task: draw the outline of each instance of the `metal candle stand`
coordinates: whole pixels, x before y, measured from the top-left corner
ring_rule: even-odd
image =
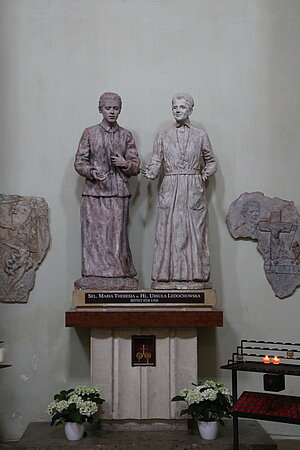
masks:
[[[233,406],[232,410],[233,422],[233,432],[234,450],[239,450],[238,418],[243,417],[256,419],[289,423],[300,424],[300,397],[286,396],[273,394],[257,393],[245,391],[238,400],[237,391],[237,372],[240,371],[264,373],[264,391],[278,392],[285,389],[285,375],[289,375],[300,376],[300,343],[289,343],[258,340],[242,340],[236,351],[226,365],[221,366],[222,369],[227,369],[232,371],[232,382]]]

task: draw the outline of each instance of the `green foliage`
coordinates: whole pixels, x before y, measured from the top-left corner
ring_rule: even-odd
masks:
[[[205,382],[201,382],[197,385],[193,384],[195,387],[192,389],[182,389],[180,393],[184,395],[178,395],[172,398],[172,401],[185,401],[188,407],[185,409],[181,410],[181,415],[189,415],[198,420],[207,421],[218,421],[224,426],[223,417],[230,417],[230,413],[232,405],[232,397],[229,390],[221,383],[206,380]]]
[[[100,389],[96,387],[89,388],[84,386],[76,386],[78,387],[67,390],[63,390],[59,393],[54,395],[54,401],[48,405],[48,413],[52,416],[51,425],[55,425],[58,429],[66,422],[84,423],[86,420],[89,424],[93,422],[93,417],[98,411],[99,407],[105,400],[100,397]]]

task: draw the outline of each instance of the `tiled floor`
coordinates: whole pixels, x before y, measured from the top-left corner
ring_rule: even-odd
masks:
[[[300,450],[300,440],[294,441],[296,440],[280,440],[275,442],[277,442],[277,450]],[[16,443],[12,442],[1,443],[0,441],[0,444],[1,448],[14,448]]]
[[[275,442],[277,442],[277,450],[300,450],[300,440],[280,440]],[[14,448],[16,443],[12,442],[8,443],[10,442],[2,443],[0,441],[0,449],[6,450],[4,449],[6,448],[9,450],[10,448]]]

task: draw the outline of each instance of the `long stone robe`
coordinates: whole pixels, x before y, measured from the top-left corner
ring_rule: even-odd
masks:
[[[208,136],[205,132],[187,123],[180,127],[175,127],[164,131],[157,136],[154,143],[153,155],[147,170],[151,178],[156,178],[163,167],[164,177],[158,194],[157,213],[155,237],[154,257],[152,269],[152,281],[208,281],[210,273],[210,260],[208,240],[208,218],[204,184],[201,175],[203,169],[209,177],[216,171],[216,162]]]
[[[116,124],[111,128],[104,122],[85,129],[80,141],[75,160],[75,170],[86,179],[82,195],[81,212],[82,258],[82,276],[113,277],[134,277],[136,274],[129,245],[127,230],[129,199],[131,195],[128,188],[128,178],[139,173],[140,163],[132,133]],[[110,157],[116,153],[120,154],[127,160],[128,168],[117,168],[112,165]],[[98,171],[102,181],[96,180],[90,175],[93,169]]]

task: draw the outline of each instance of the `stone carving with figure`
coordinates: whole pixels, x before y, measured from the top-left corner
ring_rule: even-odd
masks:
[[[210,288],[209,278],[210,274],[210,259],[208,237],[208,215],[205,191],[205,181],[216,171],[217,165],[207,133],[191,125],[189,118],[193,110],[194,102],[192,97],[188,94],[176,94],[172,100],[172,111],[176,122],[175,126],[158,134],[154,143],[153,155],[149,165],[145,169],[141,169],[142,174],[149,179],[156,179],[163,169],[164,176],[158,195],[154,256],[152,271],[152,289],[197,289]]]
[[[228,228],[231,234],[235,239],[242,238],[254,239],[258,242],[257,247],[264,260],[264,268],[266,276],[276,296],[282,298],[291,295],[300,283],[300,217],[293,202],[280,199],[276,197],[272,198],[266,197],[262,192],[255,192],[251,193],[244,193],[230,205],[229,212],[226,219]]]
[[[10,303],[25,303],[28,301],[29,293],[34,287],[35,277],[35,273],[45,256],[50,243],[50,239],[48,219],[48,206],[43,198],[0,194],[0,250],[1,254],[0,267],[0,301]]]
[[[137,175],[140,170],[140,163],[132,133],[118,125],[117,120],[123,104],[119,94],[107,92],[101,95],[99,102],[99,111],[104,116],[101,123],[85,129],[80,141],[75,160],[75,170],[86,179],[82,194],[81,213],[82,257],[82,278],[75,282],[75,289],[137,289],[138,283],[135,278],[136,272],[133,263],[128,239],[127,228],[130,193],[128,187],[128,179],[132,176]]]

